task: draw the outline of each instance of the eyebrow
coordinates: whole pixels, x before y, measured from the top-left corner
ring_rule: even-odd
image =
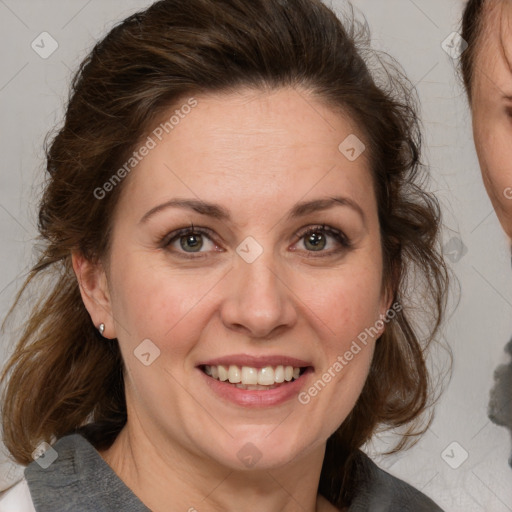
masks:
[[[196,199],[172,199],[149,210],[141,219],[138,223],[145,223],[152,217],[158,213],[169,208],[181,208],[191,210],[203,215],[208,216],[226,222],[232,221],[229,211],[223,207],[217,204]],[[364,224],[366,224],[366,217],[364,211],[356,202],[349,198],[340,196],[330,197],[297,203],[291,209],[285,216],[288,220],[305,216],[311,213],[322,211],[338,206],[342,206],[349,207],[361,216]]]

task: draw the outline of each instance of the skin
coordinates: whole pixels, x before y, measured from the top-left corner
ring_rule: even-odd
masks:
[[[485,185],[501,224],[508,236],[512,239],[512,146],[510,142],[512,134],[512,1],[487,0],[484,7],[483,30],[478,41],[478,50],[475,56],[471,103],[475,144]],[[495,372],[495,384],[491,392],[489,407],[489,417],[498,425],[506,426],[512,435],[512,416],[510,396],[510,382],[512,382],[512,362],[497,368]],[[509,464],[512,468],[512,453],[509,458]],[[507,348],[509,353],[512,346],[510,342]]]
[[[475,144],[485,186],[501,224],[508,236],[512,238],[512,146],[510,142],[512,133],[512,2],[490,0],[485,8],[484,27],[475,57],[472,90],[471,106],[473,115],[473,129]]]
[[[126,180],[115,215],[111,250],[106,264],[94,264],[74,253],[73,262],[85,304],[95,325],[106,323],[104,336],[118,339],[126,367],[127,424],[110,449],[100,455],[152,511],[190,511],[327,511],[336,509],[317,493],[326,440],[348,416],[365,383],[374,349],[375,338],[306,406],[294,398],[277,407],[249,408],[220,399],[205,383],[196,366],[203,360],[232,354],[287,355],[309,361],[314,368],[307,385],[317,381],[365,328],[371,327],[390,306],[383,285],[381,243],[376,201],[366,153],[351,163],[337,148],[350,133],[363,137],[350,118],[334,112],[305,92],[286,88],[271,92],[241,90],[236,93],[196,96],[199,105],[139,163]],[[231,221],[223,221],[183,208],[165,208],[142,223],[141,218],[151,209],[174,198],[193,198],[217,203],[230,211]],[[186,259],[179,238],[165,248],[157,240],[189,225],[212,229],[211,241],[205,236],[199,259]],[[285,215],[297,202],[342,195],[357,204],[362,213],[344,204],[289,220]],[[352,244],[347,249],[329,234],[319,253],[306,244],[309,236],[295,236],[297,231],[323,224],[344,232]],[[132,353],[148,337],[162,353],[150,366],[144,366]],[[250,265],[235,250],[250,235],[263,247],[263,253]],[[236,454],[249,441],[261,452],[261,459],[249,470]]]

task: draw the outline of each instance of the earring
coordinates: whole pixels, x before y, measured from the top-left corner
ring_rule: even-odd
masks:
[[[98,328],[99,333],[103,336],[103,334],[105,329],[105,325],[104,323],[100,323],[99,327]]]

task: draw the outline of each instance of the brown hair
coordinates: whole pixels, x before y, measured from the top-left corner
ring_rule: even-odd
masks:
[[[483,28],[483,17],[485,0],[468,0],[463,14],[461,36],[467,42],[468,46],[461,56],[461,70],[464,83],[469,98],[471,101],[472,82],[477,45],[479,39]]]
[[[162,0],[118,24],[93,49],[75,74],[64,123],[47,148],[47,179],[39,213],[39,230],[45,246],[12,308],[43,275],[54,278],[45,294],[40,289],[18,344],[1,377],[7,383],[3,404],[3,433],[6,446],[17,461],[29,464],[32,450],[42,440],[50,441],[81,428],[98,449],[110,445],[127,421],[122,366],[117,340],[100,339],[82,302],[71,264],[71,251],[77,250],[92,261],[108,256],[111,221],[123,183],[99,201],[93,192],[110,178],[162,114],[181,98],[206,92],[230,91],[247,86],[257,88],[301,87],[332,108],[346,111],[363,131],[374,178],[381,229],[385,280],[392,285],[394,300],[403,306],[377,343],[372,364],[364,389],[350,415],[328,441],[319,491],[337,506],[350,501],[351,457],[379,426],[408,428],[396,449],[403,448],[408,438],[425,430],[424,413],[432,396],[425,351],[439,329],[445,307],[448,273],[439,249],[440,209],[436,198],[424,190],[425,169],[420,163],[421,138],[411,87],[398,68],[388,61],[372,76],[364,59],[376,57],[363,46],[369,38],[366,26],[355,22],[352,14],[344,24],[319,0]],[[420,337],[410,315],[415,309],[427,312],[429,332]],[[419,305],[408,292],[416,288]]]
[[[490,16],[492,11],[491,4],[496,7],[502,4],[501,0],[495,0],[494,3],[490,0],[469,0],[465,7],[462,19],[461,35],[468,45],[467,49],[462,53],[461,58],[460,67],[463,80],[468,96],[470,103],[472,99],[472,87],[478,50],[483,46],[482,36],[490,23]],[[501,43],[503,46],[503,39]]]

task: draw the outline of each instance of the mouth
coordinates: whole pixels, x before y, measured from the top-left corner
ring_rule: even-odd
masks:
[[[232,386],[239,389],[253,391],[271,390],[288,384],[300,379],[302,375],[314,369],[310,366],[299,366],[285,365],[254,367],[249,366],[227,365],[205,365],[199,365],[199,369],[206,375],[212,379]]]

